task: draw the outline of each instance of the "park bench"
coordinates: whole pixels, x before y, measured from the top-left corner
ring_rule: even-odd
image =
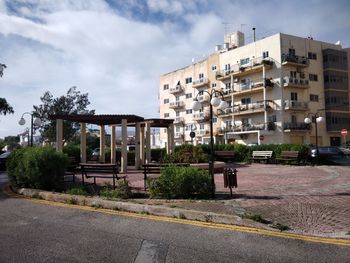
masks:
[[[234,151],[216,151],[214,152],[215,160],[219,161],[230,162],[234,162],[234,158],[235,154]]]
[[[118,168],[116,164],[110,164],[90,163],[80,163],[80,166],[82,174],[82,183],[84,186],[84,177],[89,178],[93,178],[94,180],[94,185],[96,185],[96,178],[111,178],[113,181],[113,188],[114,190],[116,186],[115,181],[120,179],[124,179],[124,181],[126,180],[126,176],[118,176]]]
[[[265,161],[267,164],[268,162],[272,157],[273,153],[273,151],[253,151],[252,153],[252,157],[250,159],[254,161]]]
[[[144,188],[146,192],[147,186],[147,180],[148,174],[160,174],[161,171],[164,167],[173,165],[174,166],[189,166],[189,164],[185,163],[170,164],[166,163],[161,163],[163,164],[157,163],[153,163],[149,164],[143,164],[144,183]]]
[[[298,161],[299,153],[299,151],[282,151],[280,156],[277,158],[275,159],[279,162],[285,162]]]

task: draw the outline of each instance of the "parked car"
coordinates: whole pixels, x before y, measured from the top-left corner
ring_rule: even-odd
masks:
[[[319,164],[338,165],[350,165],[350,156],[349,154],[345,154],[340,148],[333,146],[322,146],[317,148],[319,148]],[[312,148],[310,152],[310,158],[312,163],[316,163],[317,161],[317,152],[316,148]]]
[[[10,151],[6,151],[8,152],[5,152],[1,154],[0,155],[0,171],[2,171],[6,170],[6,161],[9,156],[10,156],[11,152]]]

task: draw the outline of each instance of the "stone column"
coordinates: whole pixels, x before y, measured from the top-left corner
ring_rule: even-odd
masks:
[[[140,156],[139,154],[140,159],[140,163],[143,164],[145,163],[145,158],[144,160],[145,154],[145,128],[146,127],[142,126],[140,128]]]
[[[62,151],[63,147],[63,120],[61,119],[57,119],[56,122],[56,150],[58,151]]]
[[[115,148],[116,144],[116,127],[117,126],[113,125],[111,127],[111,148],[110,146],[111,150],[111,164],[115,164],[116,162],[116,146]]]
[[[104,125],[100,125],[100,156],[99,160],[101,163],[105,163],[105,132]]]
[[[141,160],[140,155],[140,147],[141,143],[140,140],[141,134],[140,127],[140,123],[136,123],[135,130],[135,139],[136,143],[135,148],[135,167],[136,169],[140,169]]]
[[[121,160],[121,171],[122,173],[126,173],[127,171],[127,121],[126,119],[122,119],[122,143]]]
[[[146,123],[146,164],[151,163],[151,127],[150,123]]]
[[[80,141],[80,162],[85,163],[86,163],[87,160],[86,155],[86,123],[80,123],[80,134],[81,132]]]

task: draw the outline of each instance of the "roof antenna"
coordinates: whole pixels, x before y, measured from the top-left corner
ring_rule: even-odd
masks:
[[[255,32],[256,28],[254,27],[252,28],[253,32],[253,37],[254,43],[256,40],[256,36]]]

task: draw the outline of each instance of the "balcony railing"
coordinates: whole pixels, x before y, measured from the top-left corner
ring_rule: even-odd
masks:
[[[169,108],[179,108],[184,107],[185,104],[184,101],[173,101],[175,102],[170,102],[169,104]]]
[[[183,91],[184,90],[182,85],[176,85],[176,86],[169,89],[169,92],[173,94],[174,93],[178,93]]]
[[[283,130],[310,130],[311,128],[310,124],[307,124],[303,122],[286,122],[288,123],[284,123],[283,128]]]
[[[207,130],[199,130],[198,133],[198,135],[204,135],[209,134],[209,131]]]
[[[233,105],[233,111],[234,113],[251,112],[260,111],[258,112],[264,111],[264,101],[256,101],[258,102],[247,104],[241,104]],[[274,110],[276,107],[275,103],[273,101],[269,100],[267,100],[266,103],[266,110]]]
[[[309,109],[308,104],[308,102],[297,101],[293,100],[285,100],[284,102],[284,106],[285,110],[307,110]]]
[[[201,112],[199,113],[193,114],[192,116],[193,120],[204,120],[209,119],[209,115],[207,113]]]
[[[177,139],[183,139],[183,133],[181,132],[177,132],[174,134],[174,138]]]
[[[185,121],[184,117],[176,117],[174,120],[174,124],[183,123]]]
[[[209,79],[207,78],[203,78],[193,81],[192,85],[194,89],[195,88],[196,88],[210,84],[209,83]]]
[[[217,115],[219,115],[219,116],[232,114],[232,112],[233,112],[231,107],[229,108],[227,108],[223,110],[219,109],[217,111]]]
[[[289,76],[283,78],[283,82],[285,87],[289,87],[287,86],[293,87],[308,88],[309,86],[309,81],[306,79],[287,77]]]
[[[251,131],[261,130],[265,130],[265,124],[245,124],[241,126],[235,126],[233,129],[234,132]],[[274,122],[268,122],[267,125],[267,130],[271,131],[276,129],[276,126]]]
[[[292,64],[291,65],[306,67],[309,65],[309,59],[305,57],[301,56],[294,55],[288,54],[282,54],[282,59],[281,57],[282,65]]]

